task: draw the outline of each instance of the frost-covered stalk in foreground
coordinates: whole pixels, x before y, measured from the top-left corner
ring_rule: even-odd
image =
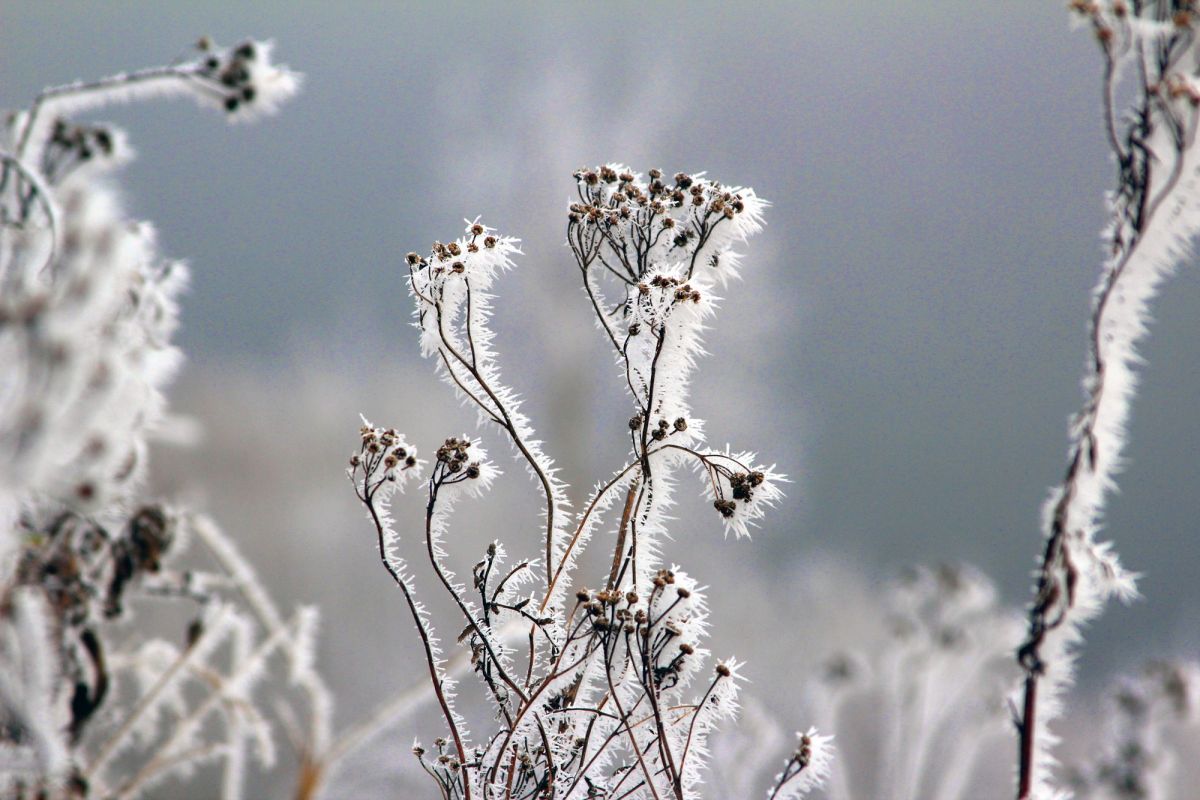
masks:
[[[172,339],[187,269],[157,253],[153,228],[126,218],[112,184],[114,169],[131,156],[122,132],[109,126],[72,123],[62,115],[150,95],[188,95],[237,119],[274,109],[297,90],[298,75],[270,61],[270,44],[248,41],[227,50],[204,43],[196,60],[43,91],[29,110],[5,117],[0,139],[0,795],[16,798],[133,798],[169,778],[188,775],[206,761],[221,764],[220,797],[239,797],[249,756],[268,767],[276,758],[260,686],[269,660],[280,655],[289,668],[289,684],[281,695],[306,749],[328,746],[329,696],[312,663],[317,614],[306,608],[285,619],[230,541],[202,517],[140,499],[148,442],[167,428],[164,390],[182,359]],[[149,597],[173,600],[187,622],[177,643],[126,625],[134,607]],[[177,559],[190,537],[200,541],[215,569],[183,569]],[[304,724],[294,696],[304,697]]]
[[[475,222],[455,242],[435,243],[429,256],[409,254],[407,263],[423,350],[460,397],[476,408],[483,426],[503,432],[541,489],[545,524],[532,540],[540,557],[511,561],[503,544],[493,541],[472,568],[469,581],[460,581],[451,570],[446,536],[452,507],[461,497],[481,495],[498,473],[478,442],[466,436],[450,437],[438,448],[426,481],[424,524],[414,532],[413,552],[452,601],[460,618],[448,624],[469,652],[497,727],[474,741],[455,707],[456,697],[430,616],[420,602],[389,511],[394,494],[423,464],[397,430],[365,424],[348,473],[375,529],[378,554],[403,596],[419,635],[446,730],[430,752],[418,744],[413,751],[445,799],[619,798],[657,800],[698,798],[710,730],[737,711],[738,663],[731,659],[706,667],[707,608],[704,587],[661,555],[676,472],[690,465],[727,530],[741,537],[778,498],[781,476],[748,453],[709,449],[688,403],[688,384],[701,346],[700,333],[715,309],[715,292],[739,267],[733,248],[759,229],[763,203],[752,191],[681,173],[670,182],[653,170],[647,180],[616,164],[577,172],[577,198],[568,213],[568,241],[601,328],[615,355],[634,408],[627,429],[630,460],[597,488],[571,522],[566,492],[511,390],[502,383],[490,329],[491,288],[498,275],[512,267],[518,243]],[[798,798],[822,779],[832,749],[826,737],[804,733],[772,789],[773,798]],[[612,553],[590,590],[576,583],[572,568],[595,534],[606,528]],[[615,303],[602,295],[616,287]]]
[[[1054,740],[1047,723],[1061,711],[1061,696],[1070,681],[1081,625],[1099,613],[1107,599],[1132,597],[1135,578],[1122,568],[1110,544],[1095,540],[1104,505],[1120,467],[1130,402],[1136,388],[1136,343],[1146,332],[1149,304],[1163,279],[1179,265],[1200,227],[1200,156],[1195,145],[1200,97],[1197,16],[1190,1],[1140,2],[1136,0],[1076,0],[1071,7],[1096,36],[1104,59],[1103,100],[1107,138],[1118,168],[1117,188],[1110,198],[1112,220],[1104,235],[1108,258],[1093,296],[1088,359],[1083,382],[1086,403],[1071,423],[1067,474],[1048,499],[1043,512],[1046,541],[1038,572],[1026,639],[1018,653],[1026,675],[1017,725],[1020,736],[1018,798],[1045,798],[1056,796],[1050,781]],[[1131,96],[1130,105],[1118,115],[1117,96]]]

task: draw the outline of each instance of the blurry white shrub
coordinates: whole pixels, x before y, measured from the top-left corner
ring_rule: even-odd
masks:
[[[1200,782],[1200,763],[1196,762],[1200,746],[1200,665],[1193,661],[1161,661],[1149,663],[1139,674],[1121,680],[1110,690],[1105,719],[1096,729],[1097,740],[1088,747],[1073,749],[1092,754],[1081,761],[1066,760],[1066,783],[1080,800],[1166,800],[1191,796]]]
[[[265,767],[275,763],[275,745],[259,683],[272,656],[286,661],[291,688],[272,692],[294,726],[301,747],[318,751],[328,745],[329,699],[311,664],[317,613],[304,607],[288,618],[280,614],[232,543],[204,518],[141,498],[148,442],[164,429],[164,389],[182,360],[172,340],[187,269],[158,254],[152,225],[126,218],[113,183],[113,170],[131,157],[124,133],[107,125],[74,124],[63,115],[153,95],[188,95],[239,120],[272,111],[298,89],[299,75],[270,62],[270,44],[250,40],[224,50],[204,41],[196,60],[43,91],[28,111],[7,114],[0,130],[0,498],[0,794],[16,798],[134,797],[171,776],[188,776],[205,761],[221,763],[220,796],[239,797],[249,757]],[[173,641],[128,623],[133,610],[148,598],[174,599],[182,635]],[[185,568],[178,557],[193,538],[208,556],[206,569]]]
[[[834,732],[840,745],[826,781],[814,796],[834,800],[902,800],[906,798],[996,800],[1013,797],[1014,707],[1008,700],[1021,672],[1012,655],[1022,634],[1021,612],[998,603],[992,584],[980,572],[963,565],[909,568],[884,591],[876,590],[867,574],[824,564],[829,579],[804,572],[795,602],[825,634],[804,631],[794,640],[825,666],[800,665],[805,687],[801,711],[824,730]],[[1200,783],[1200,669],[1194,661],[1155,661],[1134,676],[1119,680],[1099,698],[1085,697],[1063,724],[1062,766],[1053,773],[1065,792],[1081,800],[1185,800]],[[781,735],[774,713],[751,700],[743,715],[745,724],[720,734],[714,745],[714,781],[722,797],[749,797],[761,794],[761,767]]]
[[[844,746],[830,778],[827,797],[838,800],[875,798],[945,800],[963,797],[1006,796],[1007,790],[990,796],[977,779],[988,763],[1010,764],[998,754],[1012,754],[1011,719],[1006,700],[1019,674],[1012,656],[1021,633],[1019,614],[998,604],[993,585],[985,576],[966,566],[909,569],[887,592],[876,610],[886,627],[884,636],[855,650],[830,654],[822,674],[810,679],[806,701],[823,729],[836,732]]]

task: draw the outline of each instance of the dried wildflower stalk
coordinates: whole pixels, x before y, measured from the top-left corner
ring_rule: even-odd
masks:
[[[258,686],[272,657],[287,663],[291,687],[278,698],[305,729],[296,733],[308,750],[328,747],[330,698],[312,663],[317,613],[304,607],[284,618],[230,540],[205,518],[141,499],[148,441],[166,427],[164,390],[182,359],[172,339],[187,269],[158,255],[151,225],[127,220],[111,184],[113,170],[131,156],[123,133],[109,126],[71,123],[62,115],[154,94],[187,94],[238,119],[273,110],[296,91],[299,76],[270,62],[270,44],[250,41],[222,50],[205,41],[194,61],[45,90],[26,112],[9,114],[0,132],[0,469],[0,794],[15,798],[133,798],[172,776],[188,775],[208,760],[221,763],[220,797],[239,797],[249,757],[269,767],[276,749]],[[132,609],[149,598],[171,600],[189,622],[179,644],[126,625]],[[213,568],[185,569],[178,560],[189,538],[199,540]]]
[[[545,510],[538,557],[511,562],[502,543],[493,542],[472,569],[469,585],[451,572],[444,544],[450,511],[460,496],[480,496],[498,473],[476,440],[451,437],[438,448],[427,476],[421,556],[462,615],[455,629],[490,700],[497,728],[475,744],[455,708],[454,682],[449,679],[431,618],[419,601],[389,513],[394,493],[425,466],[398,431],[365,423],[348,473],[375,529],[380,558],[403,595],[419,635],[446,731],[430,751],[418,745],[414,752],[445,798],[697,798],[710,730],[736,711],[739,663],[731,659],[704,668],[707,612],[703,588],[683,570],[663,562],[660,552],[677,471],[691,465],[727,531],[742,537],[778,497],[782,476],[747,453],[711,450],[689,408],[687,385],[700,349],[700,332],[714,310],[715,292],[739,267],[733,248],[758,230],[764,204],[753,192],[682,173],[667,181],[656,169],[645,179],[616,164],[576,173],[578,199],[569,208],[567,238],[601,329],[611,345],[634,406],[627,430],[632,458],[597,488],[572,521],[566,492],[512,391],[502,383],[489,327],[492,284],[512,265],[518,242],[475,222],[453,243],[435,243],[428,258],[409,253],[407,264],[423,352],[457,393],[477,409],[483,426],[501,429],[540,488]],[[777,780],[774,797],[798,797],[821,780],[830,752],[828,740],[809,731]],[[578,588],[572,570],[585,547],[604,526],[611,532],[612,562],[589,588]],[[615,303],[603,294],[616,288]]]
[[[1123,569],[1110,545],[1095,539],[1106,500],[1119,470],[1130,401],[1136,389],[1136,343],[1146,332],[1149,305],[1163,279],[1176,269],[1200,227],[1197,199],[1200,188],[1200,157],[1195,146],[1200,91],[1196,12],[1191,2],[1172,1],[1107,0],[1071,3],[1075,15],[1093,30],[1105,61],[1103,93],[1107,138],[1119,171],[1116,191],[1109,197],[1112,219],[1104,235],[1109,254],[1093,297],[1088,357],[1083,382],[1085,404],[1070,425],[1069,469],[1044,506],[1045,543],[1028,620],[1028,634],[1018,653],[1025,675],[1022,703],[1015,719],[1020,738],[1018,798],[1055,797],[1049,776],[1055,739],[1047,724],[1057,713],[1073,670],[1073,652],[1081,637],[1080,626],[1099,613],[1107,599],[1134,596],[1134,577]],[[1132,99],[1118,116],[1118,88]]]

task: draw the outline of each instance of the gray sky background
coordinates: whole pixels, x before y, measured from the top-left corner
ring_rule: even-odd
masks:
[[[510,381],[525,390],[550,442],[563,442],[582,486],[616,465],[608,449],[594,454],[585,443],[628,416],[601,341],[591,328],[562,233],[572,167],[611,160],[708,173],[772,199],[767,232],[749,243],[745,283],[731,289],[695,397],[714,441],[759,449],[797,479],[787,505],[751,547],[732,552],[765,574],[789,575],[821,553],[863,563],[875,574],[912,561],[967,560],[987,570],[1012,602],[1024,602],[1037,548],[1039,503],[1064,466],[1066,416],[1078,407],[1089,291],[1098,272],[1102,198],[1112,176],[1099,125],[1099,57],[1087,33],[1070,31],[1064,4],[1055,2],[529,3],[69,3],[11,0],[0,7],[0,106],[23,106],[41,86],[168,61],[204,33],[226,43],[245,35],[276,38],[278,58],[307,73],[304,93],[274,120],[234,128],[186,104],[149,104],[101,114],[127,127],[140,156],[124,177],[131,208],[158,223],[165,251],[188,259],[196,274],[181,333],[194,376],[179,389],[182,409],[234,369],[269,383],[303,373],[335,402],[390,409],[374,390],[380,371],[402,375],[389,419],[402,426],[426,398],[447,396],[418,358],[400,266],[403,253],[459,234],[463,218],[476,216],[526,241],[520,268],[501,284],[497,325]],[[1131,461],[1107,524],[1127,564],[1145,573],[1143,602],[1105,614],[1082,663],[1092,676],[1131,666],[1150,654],[1195,653],[1200,642],[1196,395],[1200,387],[1200,279],[1188,264],[1160,301],[1132,427]],[[340,460],[327,472],[337,492]]]

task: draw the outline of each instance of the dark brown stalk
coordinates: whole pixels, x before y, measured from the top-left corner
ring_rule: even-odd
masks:
[[[385,568],[402,591],[422,642],[431,682],[444,718],[452,736],[464,776],[463,786],[466,800],[470,800],[471,796],[469,782],[466,778],[468,763],[466,752],[452,712],[443,690],[429,634],[419,612],[409,587],[387,558],[385,543],[385,527],[374,505],[373,497],[364,482],[364,491],[362,496],[377,531],[377,542],[381,560]]]
[[[626,535],[629,526],[630,518],[638,492],[638,483],[636,479],[631,485],[627,493],[621,520],[609,578],[608,587],[611,590],[615,588],[621,563],[624,555]]]

